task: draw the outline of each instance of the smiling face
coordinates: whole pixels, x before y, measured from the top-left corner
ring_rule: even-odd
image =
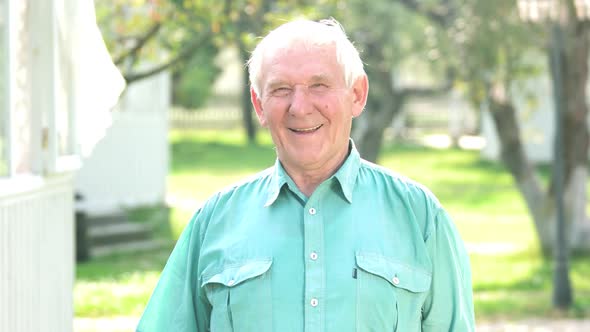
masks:
[[[360,115],[365,105],[368,88],[366,76],[361,77],[350,87],[346,87],[342,66],[337,62],[335,48],[331,46],[304,46],[296,43],[289,48],[278,50],[262,62],[261,97],[251,90],[252,101],[262,127],[268,127],[277,150],[278,157],[287,171],[327,173],[327,177],[336,170],[345,159],[348,151],[348,142],[353,117]]]

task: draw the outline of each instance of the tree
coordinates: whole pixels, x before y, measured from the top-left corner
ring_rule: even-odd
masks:
[[[541,67],[535,65],[526,54],[537,54],[553,46],[548,42],[547,32],[538,26],[527,25],[518,17],[515,2],[511,0],[479,1],[461,1],[460,29],[454,26],[451,33],[462,38],[454,38],[457,54],[462,63],[461,78],[467,84],[469,93],[475,105],[487,104],[499,137],[502,161],[512,175],[532,217],[541,247],[547,253],[554,247],[556,214],[554,185],[556,173],[552,172],[549,185],[544,187],[535,167],[525,153],[511,88],[521,79],[537,76]],[[565,95],[562,101],[562,132],[566,135],[560,149],[564,151],[565,167],[565,214],[568,221],[568,240],[571,250],[590,250],[590,229],[585,210],[588,149],[587,107],[585,91],[587,79],[588,43],[588,25],[576,19],[573,9],[573,2],[568,0],[567,14],[561,23],[565,33],[561,80],[552,83],[562,85]]]
[[[219,51],[219,47],[212,41],[199,48],[184,65],[175,67],[172,71],[172,104],[188,110],[195,110],[205,105],[213,90],[213,83],[221,71],[221,67],[214,62]]]
[[[156,74],[166,70],[170,70],[184,65],[191,60],[195,53],[204,47],[210,46],[213,39],[217,37],[225,20],[224,13],[226,6],[231,6],[231,1],[220,2],[211,0],[174,1],[144,0],[129,1],[125,0],[96,0],[97,19],[115,62],[118,66],[128,84]],[[146,68],[146,62],[152,65]]]
[[[418,62],[419,66],[428,67],[433,63],[438,64],[435,59],[439,56],[436,51],[431,53],[433,40],[440,37],[437,31],[430,29],[430,14],[440,10],[440,6],[421,6],[410,0],[384,1],[386,0],[372,1],[349,0],[331,2],[322,10],[329,15],[334,15],[347,29],[349,35],[361,53],[370,82],[369,96],[365,112],[354,121],[352,136],[361,155],[367,160],[376,161],[383,142],[384,132],[402,111],[404,106],[409,99],[416,97],[432,96],[449,90],[451,86],[446,70],[439,68],[430,72],[435,78],[428,82],[416,83],[409,83],[402,77],[401,68],[409,62]],[[367,24],[368,17],[376,24]],[[439,12],[438,18],[445,17]]]

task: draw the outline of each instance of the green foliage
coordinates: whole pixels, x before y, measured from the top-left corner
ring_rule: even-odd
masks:
[[[211,45],[220,45],[223,41],[222,27],[228,20],[224,17],[225,7],[225,2],[209,0],[174,1],[150,0],[115,0],[111,1],[100,0],[96,1],[97,20],[109,49],[113,57],[126,78],[149,67],[156,68],[169,63],[172,71],[184,70],[188,63],[195,62],[202,65],[204,57],[211,56]]]
[[[489,86],[498,82],[506,86],[520,79],[526,79],[539,75],[544,66],[537,60],[544,57],[542,51],[544,40],[543,28],[523,22],[518,15],[516,3],[512,0],[487,1],[483,0],[455,0],[457,15],[452,24],[446,30],[449,42],[446,59],[450,66],[457,69],[458,77],[469,96],[477,107],[484,101]]]
[[[195,109],[204,105],[211,93],[214,82],[221,70],[214,62],[217,51],[217,48],[213,45],[209,45],[208,47],[204,47],[192,57],[190,61],[182,68],[178,68],[173,74],[172,101],[174,105],[183,107],[187,109]]]
[[[423,57],[427,54],[428,41],[426,37],[428,22],[419,14],[408,10],[397,1],[373,1],[349,0],[338,2],[334,8],[325,8],[326,16],[332,15],[343,24],[351,38],[359,49],[369,71],[395,71],[399,65],[410,58]],[[366,23],[370,17],[371,24]],[[398,77],[392,77],[393,81]]]

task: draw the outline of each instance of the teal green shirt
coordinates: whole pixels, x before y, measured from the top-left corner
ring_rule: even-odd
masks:
[[[474,319],[469,259],[455,226],[436,198],[424,187],[386,169],[363,160],[352,144],[351,153],[337,173],[322,183],[309,198],[301,193],[277,160],[275,166],[243,182],[216,194],[199,209],[185,229],[169,259],[138,326],[137,331],[238,331],[243,332],[344,331],[474,331]]]

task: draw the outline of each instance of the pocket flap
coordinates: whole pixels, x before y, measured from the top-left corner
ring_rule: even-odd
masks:
[[[220,272],[211,274],[204,276],[201,287],[207,284],[214,283],[222,284],[228,287],[233,287],[249,279],[257,277],[267,272],[272,264],[271,258],[266,260],[254,260],[231,264],[224,266]]]
[[[391,284],[396,287],[402,288],[412,292],[424,292],[429,289],[431,282],[431,275],[422,269],[411,266],[407,264],[394,261],[390,258],[377,254],[356,253],[356,262],[358,267],[365,271],[378,276],[386,280]]]

